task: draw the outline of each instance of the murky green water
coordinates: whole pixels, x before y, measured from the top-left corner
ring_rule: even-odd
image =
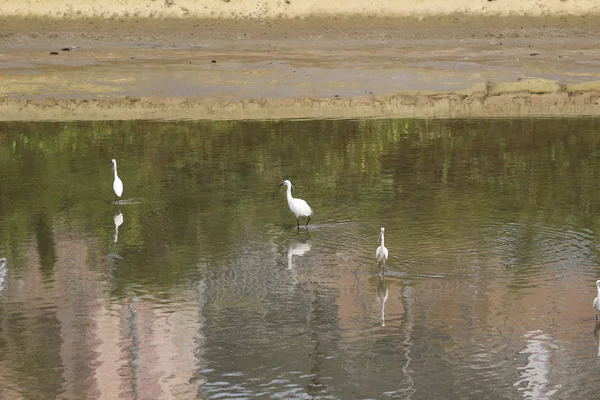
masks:
[[[600,270],[598,234],[600,229],[600,119],[544,119],[540,120],[429,121],[402,120],[175,123],[135,122],[0,124],[0,302],[0,398],[258,398],[419,398],[594,398],[596,392],[600,350],[592,303]],[[297,232],[295,218],[288,209],[283,188],[277,186],[286,177],[294,183],[296,196],[307,200],[315,212],[307,231]],[[384,226],[390,256],[384,277],[379,277],[375,253],[379,228]],[[110,158],[116,158],[125,189],[120,204],[113,204]]]

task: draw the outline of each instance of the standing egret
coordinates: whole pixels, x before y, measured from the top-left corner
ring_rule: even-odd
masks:
[[[112,159],[111,162],[113,164],[114,176],[113,188],[114,192],[117,197],[115,200],[115,204],[120,196],[121,197],[123,190],[123,184],[120,178],[118,177],[117,172],[117,163],[115,159]]]
[[[288,180],[284,180],[279,186],[287,185],[287,199],[289,208],[294,215],[296,216],[297,220],[297,227],[299,232],[299,217],[303,216],[307,216],[308,218],[306,225],[306,229],[307,227],[311,216],[313,212],[311,208],[305,200],[300,199],[292,197],[291,192],[293,188],[292,183]]]
[[[379,234],[378,243],[380,240],[381,244],[377,249],[376,252],[376,258],[379,264],[380,269],[382,267],[381,266],[382,261],[384,265],[382,271],[381,269],[381,273],[383,273],[388,256],[388,249],[385,247],[384,242],[384,233],[385,229],[383,226],[380,231],[380,236]]]
[[[596,320],[598,320],[598,315],[600,312],[600,280],[597,280],[596,283],[597,292],[597,296],[594,300],[593,302],[593,306],[595,310],[596,314]]]

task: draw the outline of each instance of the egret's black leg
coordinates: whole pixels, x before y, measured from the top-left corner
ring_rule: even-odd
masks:
[[[299,232],[299,219],[297,216],[297,229]]]
[[[308,216],[308,221],[307,219],[306,228],[308,225],[310,220],[310,216]]]

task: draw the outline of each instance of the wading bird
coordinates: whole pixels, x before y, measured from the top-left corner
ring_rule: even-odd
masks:
[[[376,258],[379,264],[380,269],[382,274],[384,272],[385,266],[388,256],[388,249],[385,247],[384,242],[384,234],[385,228],[383,227],[382,226],[378,240],[378,243],[380,240],[381,244],[377,249],[376,252]],[[381,269],[381,264],[383,261],[383,269]]]
[[[287,199],[289,208],[294,215],[296,216],[297,220],[297,227],[299,232],[299,217],[308,217],[306,224],[306,228],[310,220],[310,217],[313,213],[311,208],[305,200],[300,199],[292,197],[291,192],[293,188],[292,183],[288,180],[284,180],[279,186],[287,185]]]
[[[597,280],[596,283],[597,292],[597,296],[594,300],[593,302],[593,306],[595,310],[596,314],[596,320],[598,320],[598,315],[600,312],[600,280]]]
[[[112,159],[111,162],[113,164],[114,176],[113,188],[114,192],[117,197],[116,199],[115,197],[115,204],[120,196],[121,197],[123,190],[123,184],[120,178],[118,177],[117,172],[117,164],[115,159]]]

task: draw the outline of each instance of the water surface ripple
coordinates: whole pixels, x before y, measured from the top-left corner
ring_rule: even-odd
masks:
[[[0,123],[0,370],[2,398],[329,399],[372,399],[595,398],[600,367],[600,329],[591,306],[600,272],[599,253],[600,211],[600,119],[447,120],[325,120],[292,121]],[[298,230],[279,182],[291,179],[295,196],[306,200],[315,211],[308,227]],[[374,257],[380,228],[385,227],[385,244],[390,254],[383,276]],[[124,186],[123,198],[114,205],[110,159],[117,159]]]

